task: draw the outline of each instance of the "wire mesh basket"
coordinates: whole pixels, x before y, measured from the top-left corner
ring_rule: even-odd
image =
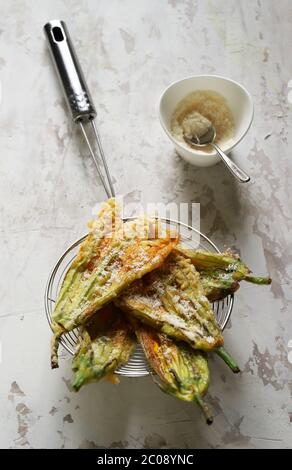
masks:
[[[87,235],[86,235],[74,243],[65,251],[56,264],[52,271],[48,280],[45,292],[45,308],[47,319],[52,329],[52,316],[54,305],[59,293],[64,278],[66,273],[78,252],[80,245]],[[187,248],[194,248],[207,251],[220,252],[214,243],[205,235],[198,230],[183,223],[165,218],[159,218],[167,227],[176,231],[180,234],[180,241],[181,245]],[[139,377],[148,375],[152,372],[142,349],[138,344],[127,364],[126,364],[115,372],[119,375],[133,377]],[[232,311],[234,300],[233,295],[229,295],[222,300],[213,303],[213,309],[218,323],[221,329],[224,329],[228,321]],[[78,328],[67,333],[62,336],[60,343],[69,353],[73,355],[76,349],[78,338]]]

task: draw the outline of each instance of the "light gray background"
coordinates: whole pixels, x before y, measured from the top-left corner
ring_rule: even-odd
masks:
[[[288,83],[292,76],[291,42],[292,2],[287,0],[209,1],[102,0],[46,1],[0,0],[0,77],[2,88],[0,111],[0,202],[1,269],[0,280],[0,332],[2,359],[0,366],[0,446],[17,448],[42,447],[179,447],[183,448],[216,447],[291,447],[291,365],[288,360],[288,341],[292,338],[291,317],[291,184],[291,135],[292,105],[288,100]],[[244,284],[238,293],[230,327],[226,332],[226,344],[242,366],[243,374],[235,377],[217,358],[211,361],[212,381],[208,398],[213,407],[215,418],[213,426],[207,427],[195,405],[182,403],[161,393],[149,379],[122,380],[118,387],[105,382],[88,386],[75,395],[70,389],[70,358],[63,350],[60,370],[51,371],[49,364],[50,332],[44,315],[43,294],[49,272],[64,249],[86,231],[86,224],[96,203],[104,198],[93,164],[82,146],[76,129],[70,124],[43,37],[42,25],[54,17],[67,21],[99,112],[98,122],[117,191],[127,195],[129,201],[201,202],[201,228],[221,248],[228,246],[237,248],[256,273],[270,273],[273,279],[272,288]],[[234,159],[251,173],[252,182],[246,186],[236,184],[221,164],[207,170],[188,166],[176,156],[158,121],[157,106],[159,95],[171,81],[198,73],[222,74],[239,81],[251,91],[255,106],[254,123],[248,135],[234,153]]]

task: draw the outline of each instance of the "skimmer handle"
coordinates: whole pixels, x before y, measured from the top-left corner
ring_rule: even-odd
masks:
[[[68,31],[65,22],[58,20],[52,20],[45,24],[44,29],[53,61],[62,86],[65,98],[71,115],[74,122],[80,122],[85,123],[95,118],[96,111],[79,62]]]

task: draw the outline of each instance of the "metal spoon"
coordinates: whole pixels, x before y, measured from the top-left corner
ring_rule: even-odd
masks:
[[[211,125],[206,133],[200,137],[195,134],[190,137],[184,133],[184,138],[187,143],[193,146],[203,147],[209,145],[210,145],[215,149],[217,153],[225,164],[228,169],[236,179],[240,181],[245,183],[250,181],[250,177],[231,160],[220,148],[214,141],[216,137],[216,131],[213,125]]]

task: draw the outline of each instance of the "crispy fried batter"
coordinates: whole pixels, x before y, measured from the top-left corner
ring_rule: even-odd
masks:
[[[234,293],[239,287],[239,281],[244,280],[256,284],[263,285],[270,284],[272,280],[268,277],[263,277],[253,276],[249,268],[240,260],[239,256],[229,251],[222,253],[207,252],[198,250],[188,249],[178,246],[176,251],[192,261],[192,262],[200,274],[202,284],[206,295],[210,301],[213,301],[222,299],[228,295]]]
[[[115,370],[127,362],[135,346],[135,337],[130,326],[123,317],[119,309],[110,303],[94,315],[89,323],[81,327],[80,332],[78,349],[73,359],[72,368],[75,373],[75,377],[73,383],[73,388],[78,391],[82,385],[99,380],[107,376],[112,380]]]
[[[223,338],[210,304],[204,293],[199,274],[189,260],[177,254],[171,254],[162,266],[128,288],[116,301],[120,307],[137,318],[157,328],[162,332],[174,338],[187,341],[193,348],[208,351],[217,348],[223,344]]]
[[[157,237],[158,221],[143,217],[123,224],[119,216],[114,198],[110,200],[104,205],[97,220],[91,224],[91,232],[82,244],[78,254],[67,273],[53,313],[53,328],[55,333],[52,344],[52,367],[57,367],[57,353],[59,338],[63,333],[83,324],[98,310],[115,298],[124,288],[147,273],[161,265],[166,257],[178,242],[178,238],[172,238],[168,232]]]
[[[139,322],[136,322],[135,331],[138,339],[152,368],[156,373],[160,380],[160,384],[154,379],[163,391],[180,399],[186,401],[196,401],[201,408],[205,416],[207,423],[211,424],[213,420],[210,412],[203,398],[208,389],[209,381],[209,370],[206,356],[203,352],[194,350],[185,343],[181,342],[177,343],[165,335],[154,330],[154,329]]]

